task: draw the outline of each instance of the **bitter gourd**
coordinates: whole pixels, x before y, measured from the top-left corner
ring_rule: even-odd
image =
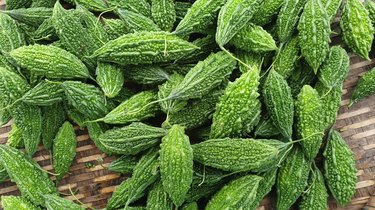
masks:
[[[196,202],[193,202],[189,203],[183,206],[182,209],[183,210],[198,210],[198,204]]]
[[[310,210],[314,209],[319,210],[325,210],[328,208],[327,203],[328,193],[325,185],[324,178],[318,168],[314,169],[310,175],[308,187],[306,191],[302,194],[302,198],[299,204],[299,209],[304,210]]]
[[[295,37],[290,38],[281,49],[274,62],[273,67],[277,72],[285,78],[289,78],[289,76],[293,74],[293,72],[295,69],[297,59],[300,57],[300,48],[297,36],[293,36]]]
[[[328,15],[330,20],[332,21],[336,16],[338,10],[342,2],[342,0],[321,0],[322,5],[325,7],[327,14]]]
[[[82,6],[92,11],[101,12],[106,11],[108,10],[108,6],[105,0],[68,0],[69,2],[70,3]]]
[[[287,81],[291,89],[292,94],[293,98],[297,98],[297,97],[300,92],[300,91],[304,85],[310,85],[316,80],[316,76],[312,69],[311,68],[305,61],[302,61],[297,64],[296,68]]]
[[[166,193],[162,184],[161,181],[157,181],[149,192],[147,198],[147,204],[146,209],[149,210],[156,210],[154,209],[163,210],[169,210],[173,209],[173,204],[167,193]]]
[[[137,13],[142,14],[143,16],[151,18],[151,11],[150,4],[146,1],[148,0],[107,0],[108,5],[111,7],[122,8]]]
[[[115,65],[104,63],[98,62],[98,65],[96,71],[96,78],[97,82],[103,91],[106,97],[111,98],[113,98],[118,95],[122,88],[124,83],[124,77],[121,68]]]
[[[375,28],[375,2],[374,2],[371,0],[365,0],[364,3],[365,7],[367,10],[369,14],[369,16],[371,20],[374,30]]]
[[[11,128],[10,132],[9,130],[8,139],[6,145],[16,148],[20,148],[24,147],[24,142],[22,136],[22,132],[17,126],[15,123],[12,123]]]
[[[343,7],[341,19],[340,24],[342,31],[343,41],[352,51],[360,56],[365,59],[370,60],[369,55],[374,37],[374,31],[369,14],[362,3],[358,0],[347,0]]]
[[[56,103],[63,101],[64,97],[64,91],[61,86],[60,84],[53,83],[46,81],[42,81],[34,87],[24,94],[20,100],[26,103],[31,105],[42,106],[50,106]]]
[[[56,0],[32,0],[32,4],[31,7],[40,7],[53,8],[53,7],[56,2]]]
[[[175,87],[181,83],[184,78],[185,77],[179,74],[172,74],[169,78],[169,80],[164,83],[165,84],[159,86],[158,97],[160,99],[162,99],[168,97],[171,92]],[[186,106],[188,102],[184,100],[166,100],[168,101],[163,101],[159,103],[161,110],[167,114],[171,113],[175,113],[181,110]]]
[[[117,38],[125,34],[131,33],[125,22],[120,19],[103,19],[104,25],[105,25],[105,29],[109,37],[109,40],[112,40]]]
[[[188,2],[175,1],[175,5],[176,17],[177,21],[181,21],[185,16],[187,14],[188,10],[192,5],[192,3]]]
[[[350,100],[350,106],[358,101],[375,93],[375,82],[374,84],[375,78],[375,68],[372,68],[372,69],[365,73],[359,80],[356,87],[355,88]]]
[[[10,52],[10,51],[18,48],[24,45],[26,45],[25,36],[21,29],[20,28],[17,24],[16,21],[6,14],[2,13],[0,13],[0,24],[1,28],[0,33],[0,49],[1,51]]]
[[[256,137],[270,138],[276,136],[281,133],[280,132],[274,124],[272,119],[268,116],[264,117],[262,117],[255,130],[254,135]]]
[[[250,22],[256,25],[262,26],[267,24],[271,22],[274,16],[277,15],[285,0],[264,0],[260,7],[254,14]]]
[[[138,162],[139,160],[139,158],[134,156],[128,156],[124,155],[113,161],[112,161],[108,167],[108,170],[111,171],[120,173],[124,174],[129,173],[131,173]]]
[[[62,209],[69,210],[83,210],[86,209],[77,204],[71,201],[60,197],[56,195],[44,195],[45,201],[45,203],[47,210],[58,210]]]
[[[174,0],[152,0],[151,3],[151,12],[154,22],[164,31],[171,31],[173,27],[176,20],[176,13]]]
[[[50,106],[44,107],[42,109],[42,113],[43,117],[42,126],[43,130],[42,134],[42,138],[43,144],[45,148],[46,149],[51,151],[53,143],[53,141],[59,129],[65,121],[66,117],[64,109],[62,103],[57,103]]]
[[[43,23],[44,21],[52,16],[52,8],[39,7],[37,8],[23,8],[19,9],[2,11],[3,13],[7,14],[15,20],[19,22],[24,23],[31,26],[37,27]]]
[[[155,24],[152,19],[149,18],[138,13],[123,9],[119,9],[118,12],[119,16],[123,20],[127,27],[132,33],[144,31],[161,31],[161,30],[158,25]]]
[[[160,128],[147,125],[140,122],[135,122],[126,127],[112,129],[107,131],[99,136],[99,140],[104,147],[109,151],[116,154],[135,155],[142,151],[146,150],[160,143],[161,138],[166,135],[166,130]]]
[[[341,136],[337,131],[331,130],[328,138],[326,147],[323,156],[325,157],[324,164],[324,174],[328,188],[339,205],[344,206],[348,204],[351,200],[355,192],[357,177],[356,175],[357,171],[355,164],[354,154]]]
[[[260,203],[263,199],[271,190],[276,181],[277,174],[278,168],[276,167],[274,168],[273,168],[268,171],[258,175],[259,176],[263,178],[259,183],[255,199],[254,198],[254,202],[250,203],[249,204],[248,208],[251,209],[256,209],[259,205]]]
[[[162,67],[154,65],[138,65],[136,66],[128,66],[128,68],[124,70],[124,75],[126,79],[136,83],[139,84],[152,85],[156,84],[160,84],[170,79],[169,75]]]
[[[6,10],[9,10],[21,8],[27,8],[31,5],[32,1],[26,0],[7,0],[6,3]]]
[[[38,210],[38,208],[25,199],[21,197],[13,196],[2,196],[1,199],[1,204],[4,210]]]
[[[244,73],[251,70],[257,70],[259,73],[261,68],[263,60],[262,54],[258,53],[245,51],[243,50],[239,50],[237,49],[235,54],[239,59],[245,63],[246,63],[246,67],[244,64],[239,64],[239,70],[243,73]]]
[[[208,57],[211,53],[216,51],[218,48],[217,43],[216,45],[215,39],[213,35],[208,35],[204,37],[196,39],[197,40],[192,41],[193,44],[200,48],[190,53],[186,54],[175,61],[175,62],[188,64],[191,63],[196,63]]]
[[[107,127],[104,123],[96,122],[88,122],[86,123],[88,132],[90,137],[93,141],[96,147],[101,151],[106,154],[110,155],[113,153],[109,151],[108,151],[100,141],[98,137],[106,131]]]

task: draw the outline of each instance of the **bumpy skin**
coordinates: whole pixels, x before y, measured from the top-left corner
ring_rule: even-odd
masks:
[[[26,44],[24,35],[21,30],[18,26],[15,20],[14,20],[9,16],[7,14],[1,13],[0,16],[0,25],[2,26],[2,30],[0,32],[0,49],[7,52],[20,47]]]
[[[285,78],[287,78],[292,74],[295,69],[295,65],[297,60],[300,56],[300,50],[298,38],[299,37],[295,36],[288,41],[286,43],[280,50],[280,51],[274,62],[273,68],[281,75]]]
[[[205,165],[227,171],[255,170],[267,166],[271,167],[277,165],[277,157],[280,149],[277,146],[268,144],[259,140],[249,139],[231,139],[227,138],[225,139],[213,139],[202,142],[198,144],[192,145],[195,160]]]
[[[160,171],[161,179],[163,186],[165,190],[168,194],[173,202],[177,206],[181,206],[189,189],[192,182],[193,176],[193,152],[190,143],[189,138],[184,131],[184,127],[178,125],[174,125],[168,130],[168,134],[164,137],[160,146]]]
[[[252,23],[256,25],[262,26],[267,24],[271,22],[274,16],[277,15],[281,7],[285,1],[286,0],[264,0],[260,7],[254,14],[251,20]]]
[[[128,64],[147,64],[172,61],[187,53],[188,53],[198,48],[196,46],[169,33],[165,32],[138,32],[140,33],[127,34],[108,42],[94,53],[93,57],[97,57],[99,60],[121,64],[123,65]]]
[[[229,76],[236,66],[236,61],[230,57],[227,53],[222,51],[211,55],[204,60],[200,62],[186,74],[183,80],[171,93],[168,98],[173,99],[185,100],[189,99],[200,98],[209,93],[213,89],[219,86],[224,80],[226,76]]]
[[[128,156],[124,155],[111,162],[109,166],[108,165],[108,170],[115,172],[121,173],[123,174],[132,173],[132,172],[134,168],[137,164],[139,160],[139,158],[134,156]]]
[[[56,2],[56,0],[32,0],[32,4],[31,7],[45,7],[50,8],[48,7],[53,7]]]
[[[364,4],[369,14],[369,16],[371,20],[374,30],[375,28],[375,2],[374,2],[371,0],[365,0],[365,3]]]
[[[185,16],[187,14],[188,10],[192,5],[192,3],[188,2],[184,2],[176,1],[175,4],[176,17],[177,21],[181,21]]]
[[[123,9],[119,9],[118,12],[119,16],[124,22],[131,33],[145,31],[159,31],[161,30],[158,25],[155,24],[152,19],[141,14],[127,10]]]
[[[268,138],[276,136],[281,133],[273,123],[272,119],[268,116],[266,117],[262,117],[255,130],[254,136],[257,137]]]
[[[214,25],[219,9],[225,4],[226,0],[198,0],[193,3],[193,5],[188,9],[187,13],[177,26],[174,33],[179,34],[183,36],[188,35],[195,32],[207,33],[207,30]]]
[[[18,150],[4,145],[0,145],[0,158],[1,164],[5,167],[13,182],[15,182],[22,195],[29,199],[32,203],[36,205],[40,205],[44,206],[44,199],[42,195],[47,194],[56,194],[57,190],[54,183],[50,180],[47,173],[41,170],[39,165],[30,158],[26,156]]]
[[[251,70],[243,74],[232,83],[229,83],[224,93],[216,107],[216,110],[213,116],[213,121],[211,128],[210,138],[220,138],[242,136],[242,134],[251,132],[260,119],[261,108],[261,104],[258,98],[259,96],[258,89],[260,77],[259,72],[255,69],[251,69]]]
[[[310,175],[309,182],[306,192],[302,194],[302,198],[299,204],[299,209],[304,210],[325,210],[328,208],[327,203],[328,194],[327,189],[325,185],[324,178],[319,169],[315,169]]]
[[[86,208],[84,208],[79,205],[75,203],[70,200],[65,199],[56,195],[44,195],[45,201],[45,203],[47,210],[63,210],[61,209],[68,210],[83,210]]]
[[[325,87],[322,83],[318,82],[317,82],[315,86],[315,88],[319,94],[321,98],[322,104],[322,108],[321,112],[323,113],[322,125],[322,129],[326,129],[328,128],[335,123],[338,111],[340,107],[342,94],[343,90],[342,89],[342,84],[335,86],[337,87],[329,88]]]
[[[12,123],[11,128],[10,132],[9,130],[8,139],[6,145],[11,146],[9,147],[19,148],[23,148],[24,146],[24,142],[22,136],[22,131],[19,129],[15,123]]]
[[[15,20],[19,22],[24,23],[28,25],[37,27],[44,22],[44,21],[52,16],[52,8],[49,8],[42,7],[38,8],[26,8],[28,9],[23,8],[14,10],[10,10],[2,11],[12,17]]]
[[[242,73],[246,73],[248,71],[256,69],[256,70],[260,72],[260,69],[262,65],[263,59],[263,57],[261,53],[249,52],[242,50],[236,50],[236,52],[235,53],[238,58],[245,63],[246,63],[247,66],[243,65],[244,64],[239,64],[239,69]]]
[[[158,92],[158,99],[160,100],[165,98],[168,97],[172,90],[183,81],[184,78],[185,77],[179,74],[174,74],[172,75],[171,75],[168,81],[158,87],[159,91]],[[175,113],[181,110],[186,106],[188,102],[184,100],[169,100],[160,102],[159,103],[162,111],[167,114],[171,113]]]
[[[349,63],[350,63],[348,54],[347,53],[344,49],[339,46],[335,46],[330,49],[328,56],[321,67],[319,71],[319,81],[323,83],[326,87],[329,87],[340,86],[344,80],[347,76],[349,71]]]
[[[308,85],[305,85],[298,96],[296,104],[297,128],[297,133],[300,139],[304,139],[300,143],[304,151],[306,156],[309,160],[313,160],[319,152],[320,147],[322,143],[324,131],[321,124],[323,117],[321,110],[322,110],[322,103],[319,96],[318,92]]]
[[[263,95],[266,106],[272,120],[273,120],[274,124],[280,131],[282,135],[286,138],[291,138],[292,132],[293,120],[294,114],[294,104],[292,96],[290,87],[284,78],[274,70],[271,70],[269,73],[263,86]]]
[[[125,22],[120,19],[104,19],[103,17],[104,26],[107,33],[109,37],[109,40],[113,40],[125,34],[131,33]]]
[[[38,208],[25,199],[21,197],[11,196],[2,196],[1,199],[1,204],[4,210],[38,210]]]
[[[30,46],[21,47],[10,52],[10,56],[20,65],[24,68],[28,69],[32,73],[36,75],[43,76],[50,78],[61,78],[65,79],[80,78],[91,78],[87,68],[77,57],[63,49],[56,47],[52,46],[38,45],[28,45]]]
[[[310,162],[305,158],[304,154],[300,148],[296,147],[288,156],[283,163],[279,170],[277,180],[276,186],[277,192],[277,206],[276,204],[278,210],[288,210],[296,201],[303,191],[307,185],[310,169]]]
[[[325,7],[327,15],[328,15],[330,20],[333,21],[336,16],[338,10],[342,2],[342,0],[321,0],[322,5]]]
[[[96,119],[104,116],[108,112],[108,108],[106,106],[106,100],[104,94],[95,86],[80,82],[76,81],[66,81],[62,83],[62,85],[68,102],[86,117],[92,119]]]
[[[159,176],[159,163],[158,158],[159,154],[157,149],[152,149],[143,156],[135,167],[133,173],[132,177],[122,182],[116,189],[109,200],[106,209],[111,210],[117,209],[122,206],[127,205],[133,202],[142,197],[145,192],[145,190],[157,180]]]
[[[248,51],[256,52],[260,53],[261,52],[275,51],[277,48],[275,41],[271,35],[265,30],[261,27],[253,24],[248,24],[238,31],[238,33],[231,39],[230,43],[234,45],[237,48]]]
[[[148,0],[107,0],[108,3],[110,7],[114,7],[126,9],[136,13],[142,14],[144,16],[151,18],[151,13],[150,4],[146,1]]]
[[[375,68],[372,69],[364,74],[359,80],[355,89],[351,97],[351,99],[350,106],[358,101],[375,93]]]
[[[154,22],[163,30],[166,31],[171,31],[173,27],[176,20],[176,13],[174,0],[152,0],[151,5],[151,11]]]
[[[279,12],[277,20],[276,27],[278,37],[281,42],[286,42],[288,38],[290,38],[295,30],[296,27],[299,20],[300,13],[301,13],[307,1],[308,0],[285,0],[285,1]]]
[[[218,47],[216,43],[215,39],[213,35],[207,35],[206,37],[195,39],[197,40],[192,41],[193,44],[200,48],[179,58],[175,62],[187,64],[196,63],[207,58],[210,54],[211,53],[217,51]]]
[[[98,122],[89,122],[91,123],[87,123],[87,129],[90,137],[93,141],[96,147],[101,151],[111,156],[112,152],[108,151],[100,141],[99,138],[100,135],[104,133],[107,127],[106,127],[104,123]]]
[[[229,209],[247,209],[248,205],[254,202],[259,184],[263,178],[255,175],[247,175],[242,177],[241,177],[232,181],[228,184],[224,186],[221,190],[216,193],[206,206],[205,210]]]
[[[161,182],[162,181],[157,181],[149,192],[147,198],[147,204],[146,209],[149,210],[156,210],[154,209],[163,210],[168,210],[173,209],[173,204],[169,196],[165,191]]]
[[[135,155],[142,151],[143,151],[160,143],[161,138],[166,135],[166,130],[157,127],[153,127],[140,122],[136,122],[121,128],[117,128],[107,131],[99,136],[99,140],[104,147],[109,151],[116,154]]]
[[[297,66],[293,73],[287,80],[292,92],[293,98],[297,98],[297,97],[300,92],[300,91],[304,85],[309,85],[313,83],[315,81],[316,77],[315,73],[313,71],[309,65],[305,62],[301,62],[299,66]]]
[[[32,2],[33,1],[27,0],[10,0],[6,1],[6,10],[9,10],[21,8],[26,8],[30,6]]]
[[[39,83],[34,87],[23,95],[21,99],[24,102],[31,105],[42,106],[50,106],[59,102],[63,101],[64,97],[64,91],[60,85],[61,84],[57,84],[46,81],[43,81]]]
[[[125,70],[124,71],[124,76],[126,80],[129,80],[138,84],[147,85],[153,85],[160,84],[170,79],[170,77],[168,73],[164,69],[159,66],[153,65],[139,65],[135,66],[129,66],[129,68]]]
[[[333,196],[340,206],[344,207],[349,203],[355,192],[355,188],[357,180],[357,175],[356,177],[357,170],[355,164],[354,154],[338,132],[331,129],[327,143],[326,148],[323,154],[325,158],[324,163],[324,174],[326,181],[328,187]]]
[[[55,29],[53,26],[53,19],[51,18],[47,18],[43,23],[39,25],[37,29],[31,33],[31,35],[32,39],[37,40],[53,40],[57,39],[57,37]]]
[[[74,130],[73,125],[68,122],[65,122],[61,127],[56,135],[56,136],[53,143],[53,167],[56,174],[56,181],[60,181],[69,170],[70,167],[76,155],[76,151],[77,143],[76,136]]]
[[[141,121],[155,116],[159,112],[160,108],[158,104],[149,104],[157,100],[157,93],[153,91],[143,91],[133,96],[127,100],[122,103],[106,115],[104,118],[100,119],[106,123],[111,124],[126,124],[132,122]]]
[[[298,37],[302,55],[310,66],[311,66],[316,74],[319,68],[325,59],[329,51],[330,33],[331,32],[330,25],[330,21],[325,9],[319,0],[308,0],[305,6],[298,25],[298,30],[299,32]]]
[[[260,203],[266,195],[270,192],[272,188],[275,184],[277,175],[278,168],[276,166],[268,171],[258,175],[263,178],[259,183],[259,184],[254,202],[250,203],[249,204],[248,209],[256,209],[260,204]]]
[[[121,68],[115,65],[111,64],[98,62],[98,64],[96,72],[97,77],[96,78],[97,82],[103,91],[106,97],[111,98],[113,98],[117,96],[121,90],[123,86],[124,82],[124,77]]]
[[[218,23],[215,39],[219,46],[223,46],[231,40],[249,21],[260,6],[263,0],[228,0],[221,9],[218,16]]]
[[[341,30],[342,28],[343,39],[345,43],[352,51],[360,56],[365,59],[370,60],[369,55],[368,55],[371,49],[372,44],[374,36],[373,37],[374,31],[369,14],[362,3],[358,0],[347,0],[344,6],[342,13],[340,24]]]
[[[42,139],[44,147],[48,150],[52,150],[53,141],[59,129],[65,121],[66,117],[64,109],[62,104],[60,103],[56,103],[56,104],[42,108],[42,113],[43,117],[42,126],[43,130],[42,135]]]
[[[106,11],[108,10],[108,6],[104,0],[75,0],[70,3],[72,3],[80,5],[86,8],[91,11],[101,12]]]

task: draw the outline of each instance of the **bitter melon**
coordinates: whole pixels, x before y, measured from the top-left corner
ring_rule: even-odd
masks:
[[[349,107],[350,106],[358,101],[375,93],[375,82],[374,84],[375,78],[375,68],[372,68],[372,69],[365,73],[359,80],[356,87],[355,88],[353,93],[352,94],[350,103]]]
[[[87,125],[87,129],[90,137],[93,141],[96,147],[101,151],[106,154],[110,155],[113,153],[109,151],[108,151],[100,141],[98,137],[106,131],[107,127],[104,123],[96,122],[88,122]]]
[[[108,5],[111,7],[121,8],[124,9],[129,10],[136,13],[142,14],[143,16],[151,18],[151,11],[150,4],[146,1],[148,0],[107,0]]]
[[[266,172],[258,175],[263,178],[259,183],[255,199],[254,198],[254,202],[250,203],[249,204],[248,208],[251,209],[256,209],[259,205],[260,203],[263,199],[271,190],[276,181],[276,178],[278,169],[279,168],[275,167]]]
[[[2,13],[0,13],[0,24],[1,28],[0,33],[0,50],[2,51],[9,52],[22,46],[26,45],[25,36],[21,29],[20,28],[17,24],[16,21],[6,14]]]
[[[256,25],[262,26],[267,24],[271,22],[274,16],[277,15],[285,0],[264,0],[260,7],[254,14],[250,22]]]
[[[129,64],[148,64],[152,63],[172,61],[187,53],[199,48],[194,45],[171,34],[166,32],[138,32],[140,33],[127,34],[108,42],[102,47],[94,52],[93,57],[97,57],[99,60],[117,63],[122,65]]]
[[[185,134],[184,127],[178,125],[174,125],[168,130],[168,134],[162,138],[162,142],[160,146],[160,170],[161,180],[164,188],[170,197],[173,203],[177,206],[181,206],[185,199],[186,194],[188,191],[192,182],[193,174],[193,152],[190,144],[189,137]]]
[[[33,204],[38,205],[44,206],[44,200],[43,195],[48,194],[56,194],[57,190],[53,182],[49,178],[47,173],[41,170],[40,166],[30,158],[26,156],[21,152],[14,148],[8,147],[10,146],[0,145],[0,160],[1,164],[5,167],[13,182],[15,182],[22,195],[29,199]]]
[[[171,31],[173,27],[176,20],[176,13],[174,0],[152,0],[151,3],[151,12],[154,22],[164,31]]]
[[[262,66],[263,59],[262,54],[253,52],[250,52],[242,50],[237,49],[235,54],[239,59],[245,63],[246,63],[246,67],[244,64],[239,64],[239,69],[242,73],[246,73],[248,71],[253,70],[257,70],[259,73]]]
[[[24,94],[20,100],[26,103],[31,105],[42,106],[50,106],[56,103],[61,102],[64,98],[64,91],[61,86],[60,84],[53,83],[46,81],[42,81],[34,87]]]
[[[292,132],[293,120],[294,114],[294,102],[292,97],[291,90],[286,80],[279,74],[275,70],[271,69],[269,73],[263,86],[263,93],[264,101],[266,105],[268,112],[274,124],[280,131],[282,135],[286,138],[291,138]]]
[[[166,193],[162,184],[161,181],[157,181],[149,192],[147,198],[147,205],[146,209],[149,210],[156,210],[154,209],[163,210],[169,210],[173,209],[173,204],[167,193]]]
[[[187,2],[175,1],[175,5],[176,17],[177,21],[181,21],[185,16],[187,13],[189,8],[191,8],[192,4],[193,3]]]
[[[43,144],[45,148],[46,149],[51,151],[53,143],[53,141],[59,129],[65,121],[66,118],[64,109],[62,103],[57,103],[50,106],[43,107],[42,110],[43,119],[42,124],[43,131],[42,134],[42,138]]]
[[[193,44],[200,48],[190,53],[186,54],[175,61],[175,62],[188,64],[191,63],[196,63],[206,58],[213,52],[217,51],[218,47],[215,41],[215,39],[213,35],[208,35],[204,37],[196,39],[197,40],[192,41]]]
[[[32,1],[28,0],[7,0],[6,3],[6,10],[9,10],[23,8],[27,8],[31,5]]]
[[[1,199],[1,204],[4,210],[38,210],[38,208],[25,199],[21,197],[13,196],[2,196]]]
[[[96,71],[96,78],[97,82],[103,91],[106,97],[111,98],[113,98],[118,95],[122,88],[124,83],[124,77],[122,73],[122,69],[120,67],[111,64],[98,62],[98,65]]]
[[[123,9],[118,9],[118,13],[120,17],[124,22],[129,30],[133,33],[135,32],[148,31],[159,31],[161,30],[158,25],[155,24],[152,19],[149,18],[138,13]]]
[[[304,210],[310,210],[314,209],[319,210],[325,210],[328,208],[327,203],[328,193],[325,185],[324,178],[319,169],[314,169],[310,175],[309,182],[307,189],[302,195],[302,198],[299,204],[299,209]]]
[[[254,135],[256,137],[270,138],[276,136],[281,133],[280,132],[276,127],[274,124],[272,119],[268,116],[264,117],[262,117],[255,130]]]
[[[181,83],[184,78],[185,77],[179,74],[172,74],[169,79],[169,80],[164,83],[164,84],[159,86],[158,97],[160,99],[162,99],[168,97],[171,92],[175,87]],[[188,102],[184,100],[166,100],[168,101],[163,101],[159,103],[161,110],[167,114],[171,113],[175,113],[181,110],[186,106]]]
[[[108,167],[108,170],[111,171],[120,173],[124,174],[131,173],[138,162],[139,160],[139,158],[134,156],[128,156],[124,155],[113,161],[112,161]]]
[[[151,85],[160,84],[170,79],[169,75],[162,67],[154,65],[138,65],[136,66],[128,66],[124,71],[125,80],[126,79],[139,84]]]
[[[193,202],[189,203],[183,206],[182,209],[183,210],[198,210],[198,204],[196,202]]]
[[[288,79],[287,81],[291,90],[293,98],[297,98],[297,97],[300,92],[300,91],[304,85],[309,85],[313,83],[316,79],[316,75],[315,74],[311,68],[306,62],[303,61],[298,63],[294,71]]]
[[[106,11],[108,10],[108,6],[105,0],[68,0],[69,2],[70,3],[78,5],[83,6],[88,9],[92,11],[101,12]]]
[[[8,178],[9,180],[9,176],[5,168],[0,164],[0,183],[1,183],[7,180]]]
[[[140,152],[159,144],[162,137],[166,136],[166,130],[160,128],[147,125],[140,122],[135,122],[126,127],[112,129],[107,131],[99,136],[99,140],[104,147],[109,151],[116,154],[135,155]]]
[[[343,39],[345,43],[352,51],[360,56],[365,59],[370,60],[369,55],[374,37],[374,31],[369,14],[362,3],[358,0],[347,0],[342,11],[340,25],[342,32]]]
[[[357,180],[357,175],[356,177],[357,170],[355,164],[354,154],[341,136],[337,131],[331,130],[328,138],[326,147],[323,156],[325,157],[324,164],[324,174],[326,181],[328,187],[333,196],[340,206],[346,206],[351,200],[354,194]]]
[[[56,195],[44,195],[45,201],[45,203],[47,210],[58,210],[62,209],[69,210],[83,210],[86,209],[77,204],[71,201],[60,197]]]
[[[371,0],[365,0],[364,4],[369,14],[369,16],[371,20],[374,30],[375,28],[375,2],[374,2]]]
[[[7,14],[15,20],[19,22],[24,23],[31,26],[37,27],[43,23],[44,21],[52,16],[52,8],[39,7],[37,8],[23,8],[19,9],[2,11],[3,13]]]
[[[56,0],[32,0],[32,4],[31,7],[40,7],[53,8],[53,7],[56,2]]]
[[[19,129],[15,123],[12,123],[11,128],[10,132],[9,130],[8,139],[6,145],[11,146],[9,147],[19,148],[23,148],[24,146],[24,142],[22,136],[22,131]]]
[[[326,10],[328,16],[331,21],[336,17],[337,12],[339,8],[342,3],[342,0],[321,0],[322,5],[323,5]]]
[[[109,37],[109,40],[113,40],[125,34],[131,33],[125,22],[120,19],[103,19],[104,25],[105,25],[105,29]]]
[[[293,74],[293,72],[295,69],[297,59],[300,57],[300,48],[297,36],[293,36],[295,37],[290,38],[280,50],[279,54],[277,55],[273,65],[273,68],[281,75],[285,78],[289,78],[289,76]]]
[[[304,154],[302,150],[297,146],[296,146],[288,156],[282,164],[279,170],[276,183],[277,195],[277,201],[276,208],[279,210],[287,210],[294,204],[305,188],[309,177],[310,167],[311,163],[306,159]]]

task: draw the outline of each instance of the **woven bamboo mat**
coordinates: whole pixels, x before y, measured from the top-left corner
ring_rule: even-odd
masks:
[[[360,76],[371,68],[375,66],[375,51],[370,54],[371,61],[364,60],[350,53],[350,73],[344,83],[344,88],[341,105],[335,128],[341,132],[346,141],[355,153],[356,162],[358,173],[357,191],[351,203],[345,208],[340,208],[335,204],[334,200],[330,197],[329,209],[348,209],[352,210],[363,209],[375,210],[375,167],[375,96],[372,96],[354,105],[349,109],[347,107],[352,92]],[[78,142],[77,149],[77,155],[69,172],[60,183],[58,189],[68,199],[73,200],[77,198],[88,207],[99,208],[104,208],[108,199],[111,195],[117,185],[127,178],[116,173],[112,173],[106,169],[110,162],[115,159],[104,154],[97,149],[85,130],[81,130],[77,127],[75,127]],[[41,145],[34,157],[34,158],[44,169],[53,172],[50,162],[50,155]],[[20,194],[15,184],[8,180],[0,185],[0,196],[5,195],[18,195]],[[0,144],[6,143],[11,122],[0,128]],[[266,198],[259,209],[274,209],[274,201],[272,193],[267,200]],[[339,37],[333,37],[333,43],[340,43]],[[4,0],[0,0],[0,9],[3,9]],[[75,193],[75,198],[71,196],[70,189]],[[50,179],[55,179],[52,175]]]

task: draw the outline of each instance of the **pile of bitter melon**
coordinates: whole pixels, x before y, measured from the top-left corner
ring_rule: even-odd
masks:
[[[274,198],[276,209],[287,210],[294,204],[301,209],[327,209],[327,199],[330,193],[341,207],[347,205],[355,192],[356,171],[353,153],[337,131],[332,130],[340,104],[343,82],[349,71],[349,59],[347,49],[368,60],[373,39],[375,19],[375,3],[369,0],[362,4],[360,0],[244,0],[80,0],[61,2],[54,0],[7,0],[6,10],[0,13],[0,111],[2,125],[14,118],[7,145],[0,145],[0,180],[10,179],[17,184],[22,196],[1,196],[1,203],[5,210],[40,209],[57,210],[84,209],[84,207],[60,197],[56,186],[68,172],[74,158],[77,142],[72,123],[87,129],[96,146],[106,154],[119,157],[107,169],[132,176],[119,185],[108,202],[106,210],[130,209],[166,210],[170,209],[253,210],[273,188],[278,196]],[[375,92],[375,69],[362,78],[352,98],[352,103]],[[46,172],[31,158],[41,142],[51,153],[53,172]],[[331,24],[339,10],[341,15],[340,24],[343,46],[330,46]],[[56,183],[49,178],[48,173],[54,173]]]

